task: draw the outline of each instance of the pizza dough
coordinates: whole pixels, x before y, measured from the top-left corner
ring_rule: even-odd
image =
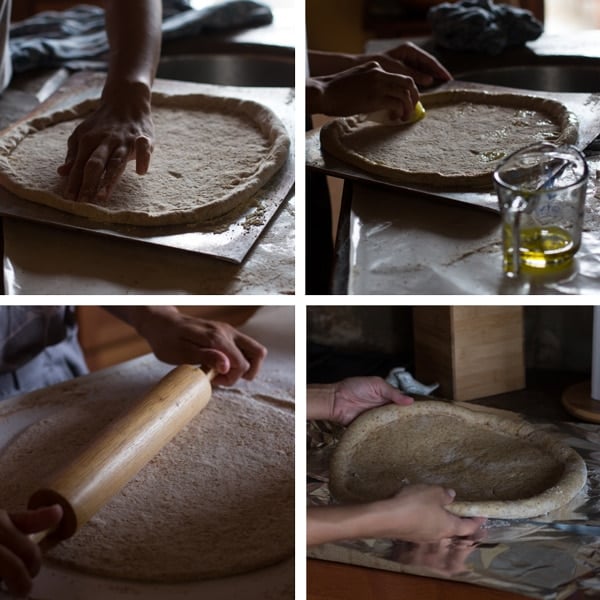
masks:
[[[390,405],[364,413],[347,429],[334,453],[330,467],[330,489],[336,499],[345,502],[366,502],[390,497],[407,484],[425,483],[454,488],[457,494],[455,501],[448,507],[451,512],[463,516],[479,516],[503,518],[526,518],[544,514],[569,502],[584,486],[587,475],[585,463],[577,453],[554,436],[537,430],[523,422],[471,410],[440,401],[419,401],[407,407]]]
[[[68,138],[83,116],[92,111],[99,102],[94,100],[84,102],[71,109],[32,119],[13,129],[0,140],[0,184],[19,197],[101,222],[146,226],[194,223],[217,217],[249,201],[277,172],[287,160],[290,142],[284,126],[270,110],[255,102],[200,94],[172,96],[153,93],[153,115],[156,141],[149,172],[143,176],[135,174],[134,163],[130,163],[107,204],[83,203],[65,199],[62,195],[65,179],[55,172],[64,159]]]
[[[492,188],[492,172],[502,159],[518,149],[538,141],[549,141],[559,144],[576,142],[578,133],[576,118],[561,103],[536,97],[511,94],[495,94],[479,91],[456,90],[422,95],[426,116],[414,123],[400,124],[388,121],[385,125],[375,122],[366,115],[337,119],[325,125],[320,134],[322,148],[339,159],[367,172],[401,183],[446,188]]]
[[[217,388],[206,408],[123,489],[73,537],[62,542],[47,554],[47,560],[79,570],[113,578],[150,581],[172,582],[228,576],[257,569],[294,555],[294,416],[292,400],[259,395],[251,396],[236,389]],[[50,472],[74,455],[89,438],[122,410],[119,399],[109,402],[102,396],[99,401],[87,401],[60,410],[24,430],[5,451],[0,461],[0,506],[21,511],[31,493]]]

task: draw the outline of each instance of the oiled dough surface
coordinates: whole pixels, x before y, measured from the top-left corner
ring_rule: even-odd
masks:
[[[575,117],[560,103],[536,97],[457,90],[424,95],[422,100],[426,110],[425,117],[413,123],[375,122],[364,116],[337,119],[325,125],[321,132],[321,144],[325,151],[368,172],[401,182],[431,186],[462,187],[492,187],[491,174],[502,159],[522,147],[538,142],[573,143],[577,137],[577,127]]]

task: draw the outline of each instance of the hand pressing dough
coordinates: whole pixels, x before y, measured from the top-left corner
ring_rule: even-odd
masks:
[[[0,184],[19,197],[101,222],[143,226],[194,223],[218,217],[247,202],[274,176],[287,160],[290,142],[284,126],[270,110],[255,102],[200,94],[173,96],[153,93],[153,117],[155,128],[155,147],[148,174],[138,176],[131,162],[106,204],[76,202],[65,199],[62,194],[66,179],[57,175],[56,169],[64,160],[68,138],[83,117],[97,107],[98,101],[86,101],[71,109],[32,119],[9,131],[0,141]]]
[[[505,93],[499,94],[479,91],[455,90],[424,95],[421,100],[426,110],[425,117],[413,123],[398,124],[391,121],[381,124],[364,115],[337,119],[325,125],[320,134],[322,148],[339,159],[367,172],[401,183],[430,187],[457,188],[492,188],[492,173],[501,160],[516,150],[536,142],[547,141],[559,144],[569,144],[577,141],[578,127],[575,117],[562,103],[537,97]]]
[[[292,556],[294,548],[294,416],[292,402],[262,396],[254,397],[233,389],[217,388],[206,408],[119,493],[73,537],[60,543],[47,554],[46,559],[63,566],[111,578],[162,582],[191,581],[232,575],[258,569]],[[53,470],[77,453],[89,438],[122,410],[118,402],[107,403],[104,397],[101,402],[90,401],[59,410],[52,416],[29,427],[14,440],[0,458],[0,505],[10,510],[22,510],[30,495]]]
[[[335,450],[330,467],[330,489],[335,499],[344,502],[367,502],[391,497],[405,485],[423,483],[453,488],[457,492],[456,500],[447,508],[456,515],[507,518],[526,518],[544,514],[569,502],[585,485],[587,474],[584,461],[577,453],[554,436],[537,430],[526,423],[482,412],[477,412],[441,401],[419,401],[408,407],[391,405],[368,411],[355,420],[346,431]]]

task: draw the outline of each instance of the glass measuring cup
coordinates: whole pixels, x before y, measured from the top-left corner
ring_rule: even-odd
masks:
[[[559,146],[544,142],[526,147],[508,156],[496,169],[493,176],[502,218],[503,257],[504,273],[511,278],[517,276],[522,268],[534,270],[560,268],[569,265],[580,246],[588,172],[588,168],[584,157],[578,149],[572,146]]]

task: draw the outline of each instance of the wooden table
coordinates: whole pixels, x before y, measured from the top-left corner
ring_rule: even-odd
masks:
[[[324,561],[309,559],[307,563],[307,600],[397,600],[402,599],[421,600],[530,600],[525,596],[462,583],[434,579]]]

